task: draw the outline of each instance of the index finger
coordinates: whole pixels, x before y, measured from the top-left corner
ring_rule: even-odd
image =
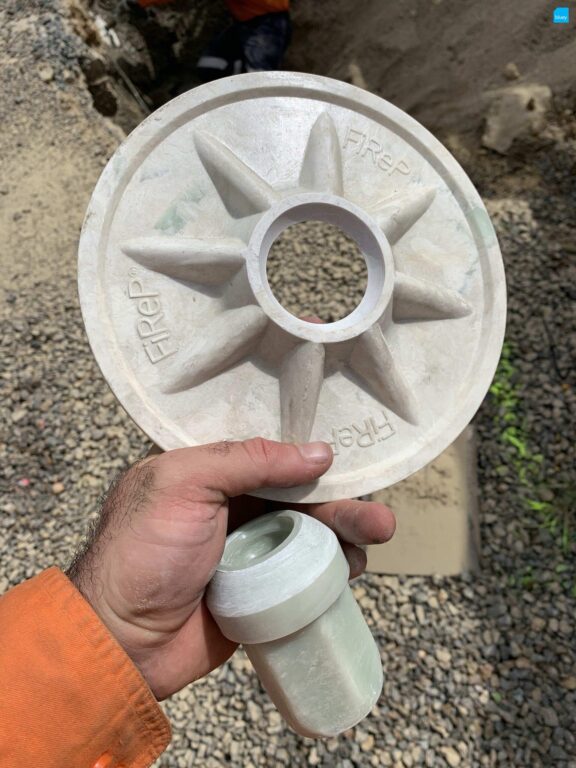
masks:
[[[299,504],[291,505],[293,508],[311,515],[331,528],[342,541],[358,545],[377,544],[386,542],[393,536],[396,525],[395,517],[392,511],[382,503],[349,499],[338,501],[314,504]]]

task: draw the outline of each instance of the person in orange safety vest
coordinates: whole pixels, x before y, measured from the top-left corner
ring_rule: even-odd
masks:
[[[291,35],[291,27],[289,11],[289,0],[226,0],[226,4],[233,18],[233,23],[213,40],[199,58],[197,66],[200,77],[206,81],[245,72],[276,70],[280,68],[284,54],[289,44]],[[137,0],[140,6],[144,7],[170,4],[173,0]]]

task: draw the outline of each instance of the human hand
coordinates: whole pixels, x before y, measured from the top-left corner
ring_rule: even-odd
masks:
[[[221,558],[227,533],[243,523],[270,510],[270,501],[243,495],[264,487],[287,487],[311,483],[327,471],[334,457],[328,444],[319,442],[297,446],[257,438],[240,442],[225,442],[171,451],[139,461],[114,483],[84,548],[77,555],[66,573],[140,670],[158,700],[164,699],[223,663],[234,651],[237,645],[224,637],[209,613],[202,596]],[[395,524],[392,512],[381,503],[346,500],[308,505],[275,503],[276,509],[291,508],[307,512],[333,529],[340,539],[354,578],[364,570],[367,555],[357,545],[385,542],[393,535]]]

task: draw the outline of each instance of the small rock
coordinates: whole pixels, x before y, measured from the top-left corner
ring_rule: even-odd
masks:
[[[561,681],[561,685],[566,689],[572,691],[576,690],[576,676],[568,676]]]
[[[262,712],[261,707],[252,701],[248,701],[247,706],[247,710],[249,718],[254,722],[259,722],[262,716]]]
[[[372,611],[375,607],[375,601],[371,598],[367,596],[360,598],[359,602],[362,607],[363,608],[368,611]]]
[[[516,139],[527,138],[533,139],[540,134],[546,126],[546,115],[551,107],[552,93],[548,86],[534,84],[513,85],[492,93],[492,102],[486,118],[486,127],[482,139],[482,145],[501,154],[506,154]]]
[[[453,747],[449,746],[439,747],[439,750],[446,762],[451,768],[455,768],[460,765],[461,761],[461,756]]]
[[[38,68],[38,74],[40,78],[43,82],[47,83],[53,80],[54,76],[54,70],[50,65],[45,63],[46,64],[41,64]]]
[[[559,725],[559,721],[558,716],[554,709],[546,707],[541,710],[542,719],[545,725],[555,728]]]
[[[360,67],[356,61],[353,61],[349,63],[348,69],[350,82],[357,87],[365,89],[368,89],[368,87],[363,73]]]
[[[325,745],[328,752],[332,753],[337,751],[338,749],[339,743],[337,738],[331,738],[325,742]]]
[[[91,50],[89,55],[80,59],[80,66],[88,84],[92,84],[98,80],[105,77],[107,73],[107,67],[105,58]]]
[[[316,747],[312,747],[309,754],[308,759],[308,764],[314,766],[318,766],[321,761]]]
[[[435,656],[437,660],[441,663],[445,664],[449,664],[451,660],[451,653],[447,649],[441,648],[435,649]]]
[[[520,76],[520,72],[517,66],[514,62],[509,62],[504,68],[503,73],[506,79],[511,80],[517,80]]]
[[[64,492],[65,488],[64,484],[60,482],[55,482],[52,486],[52,493],[56,495],[59,495]]]
[[[569,622],[563,619],[559,624],[559,630],[562,634],[567,636],[572,634],[572,630],[571,626]]]
[[[86,485],[93,488],[99,488],[102,484],[102,480],[92,475],[84,475],[82,478],[82,482]]]
[[[274,727],[281,725],[282,719],[279,713],[275,710],[271,710],[267,715],[269,724]]]
[[[402,756],[402,763],[404,767],[405,768],[412,768],[414,764],[414,761],[411,752],[407,751],[405,751]]]
[[[360,747],[363,751],[367,752],[372,750],[374,746],[375,741],[373,736],[370,734],[360,743]]]

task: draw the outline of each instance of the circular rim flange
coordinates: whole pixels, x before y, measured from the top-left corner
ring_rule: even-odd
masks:
[[[342,471],[331,470],[315,484],[289,489],[265,489],[255,495],[283,501],[325,501],[342,497],[363,495],[399,482],[427,464],[452,443],[468,424],[482,401],[495,372],[504,338],[506,298],[504,270],[495,232],[479,195],[461,166],[433,135],[408,115],[382,99],[348,84],[317,76],[283,72],[240,75],[201,86],[173,100],[146,119],[121,145],[104,170],[95,188],[84,222],[79,247],[79,292],[82,313],[91,347],[103,373],[115,395],[131,417],[164,450],[196,444],[176,423],[166,423],[153,400],[143,388],[135,385],[115,337],[111,319],[102,309],[105,299],[100,257],[115,208],[134,173],[153,148],[178,128],[199,116],[228,103],[279,95],[309,99],[349,109],[385,127],[389,127],[423,157],[442,177],[461,210],[483,260],[487,276],[485,282],[491,310],[490,322],[483,325],[482,353],[468,387],[455,411],[438,419],[436,433],[427,439],[416,438],[415,446],[400,452],[394,465],[384,468],[378,463],[367,465],[351,479]]]

